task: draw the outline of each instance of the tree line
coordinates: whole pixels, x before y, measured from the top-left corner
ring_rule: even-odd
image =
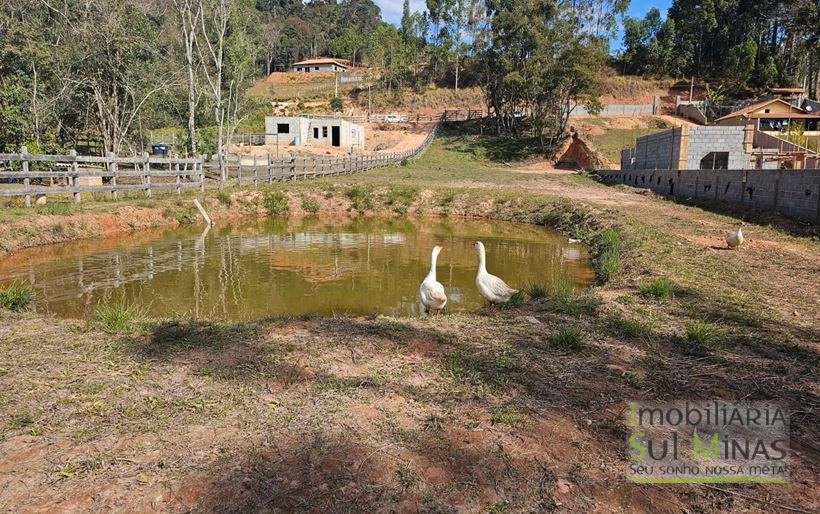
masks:
[[[520,112],[527,112],[529,127],[545,145],[559,137],[573,106],[579,102],[594,104],[598,90],[597,76],[607,57],[607,39],[613,35],[616,18],[626,7],[624,0],[519,0],[428,0],[426,12],[412,12],[406,0],[400,27],[381,21],[379,9],[371,0],[316,0],[305,3],[287,0],[6,0],[0,7],[0,145],[7,150],[27,144],[32,152],[77,148],[83,139],[100,139],[102,152],[137,153],[148,130],[160,127],[185,127],[185,152],[222,154],[233,131],[258,106],[245,93],[252,80],[271,70],[286,68],[292,61],[319,54],[343,57],[355,63],[367,62],[386,91],[428,87],[431,83],[458,88],[468,84],[485,87],[488,106],[499,132],[518,132],[522,127]]]
[[[697,77],[719,82],[734,92],[752,92],[761,88],[798,86],[807,88],[811,97],[818,98],[820,76],[820,2],[811,0],[674,0],[666,18],[654,7],[641,19],[627,17],[624,21],[623,53],[616,59],[618,70],[624,73],[679,77]]]

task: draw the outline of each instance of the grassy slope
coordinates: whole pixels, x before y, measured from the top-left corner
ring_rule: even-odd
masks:
[[[742,495],[805,508],[817,507],[811,441],[816,439],[817,294],[810,278],[818,275],[818,240],[793,236],[782,229],[748,223],[749,243],[738,253],[712,249],[736,219],[619,187],[605,187],[586,176],[522,173],[487,159],[507,155],[501,143],[479,138],[445,136],[417,163],[358,175],[275,185],[289,196],[291,212],[299,212],[299,198],[315,198],[324,213],[353,206],[374,211],[483,216],[550,223],[590,241],[606,227],[617,227],[626,239],[618,276],[582,297],[535,299],[513,309],[421,320],[384,318],[282,319],[243,324],[210,322],[147,320],[123,334],[107,334],[95,323],[55,321],[36,314],[0,313],[0,467],[0,502],[91,506],[153,505],[160,509],[341,508],[439,509],[455,505],[472,510],[522,510],[564,508],[575,510],[727,511],[766,505],[720,490],[688,485],[668,489],[624,483],[625,449],[624,400],[635,398],[721,398],[777,399],[793,410],[794,479],[790,485],[743,487]],[[207,202],[219,215],[260,210],[264,197],[234,189],[229,210],[212,197]],[[138,201],[175,221],[187,206],[170,196]],[[644,296],[639,288],[665,276],[674,284],[671,298]],[[132,201],[83,207],[90,214],[129,208]],[[578,329],[581,343],[561,331]],[[710,337],[691,327],[706,324]]]

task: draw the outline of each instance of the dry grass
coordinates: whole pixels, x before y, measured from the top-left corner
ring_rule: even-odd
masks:
[[[386,317],[278,319],[241,324],[186,320],[148,320],[112,336],[82,322],[57,321],[33,312],[0,312],[0,476],[0,504],[53,508],[205,511],[292,510],[512,510],[681,511],[775,510],[782,505],[815,511],[818,504],[812,446],[817,439],[817,290],[808,278],[818,275],[818,240],[790,235],[792,225],[779,219],[770,227],[747,222],[749,242],[738,252],[716,251],[710,246],[736,218],[619,187],[609,188],[585,176],[520,173],[469,151],[477,142],[446,135],[419,162],[356,176],[274,185],[255,194],[231,190],[231,211],[252,213],[261,210],[266,194],[280,190],[295,213],[306,196],[320,204],[320,212],[349,208],[357,198],[362,210],[387,214],[399,207],[408,214],[471,215],[550,224],[590,242],[610,240],[606,230],[618,230],[619,265],[607,284],[579,294],[561,288],[509,308],[421,320]],[[626,432],[622,410],[629,399],[777,399],[792,415],[792,480],[788,485],[743,487],[742,496],[700,486],[656,488],[624,483]],[[663,301],[638,289],[653,276],[674,277],[674,294]],[[207,201],[219,215],[228,215],[215,195]],[[166,208],[183,208],[162,197],[153,200]]]

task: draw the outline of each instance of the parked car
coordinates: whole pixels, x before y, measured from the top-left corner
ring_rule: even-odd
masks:
[[[385,115],[384,122],[387,123],[401,123],[407,121],[407,116],[401,115],[394,113]]]

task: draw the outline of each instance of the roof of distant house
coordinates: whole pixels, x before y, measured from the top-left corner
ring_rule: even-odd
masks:
[[[339,59],[331,58],[312,58],[297,62],[292,65],[296,66],[313,65],[320,64],[335,64],[335,65],[347,68],[349,66]]]
[[[781,103],[789,107],[794,110],[795,114],[805,114],[805,111],[780,98],[775,98],[755,103],[733,112],[715,120],[715,122],[740,116],[749,116],[754,111],[764,107],[773,103]],[[765,114],[756,114],[755,117],[779,117],[783,114],[767,113]]]
[[[796,87],[794,88],[770,88],[770,92],[773,94],[805,94],[805,88]]]

